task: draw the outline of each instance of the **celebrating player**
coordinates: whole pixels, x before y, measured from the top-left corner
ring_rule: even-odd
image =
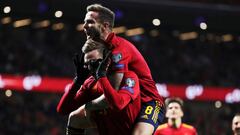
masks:
[[[91,40],[93,39],[88,39],[82,49],[85,54],[84,59],[85,65],[91,72],[92,76],[87,79],[78,91],[74,86],[79,88],[82,79],[80,79],[82,73],[85,69],[82,69],[82,71],[78,71],[78,75],[70,90],[66,92],[59,103],[58,108],[58,112],[65,113],[71,113],[69,112],[74,111],[69,115],[75,114],[80,114],[78,118],[72,117],[69,118],[74,120],[69,125],[67,132],[67,134],[83,134],[85,128],[92,128],[97,126],[100,135],[110,135],[114,134],[119,135],[130,135],[133,129],[134,123],[140,111],[141,105],[139,82],[137,77],[135,73],[131,71],[125,72],[119,90],[115,90],[111,85],[107,76],[111,76],[112,72],[108,71],[110,60],[108,56],[110,54],[108,50],[102,48],[106,47],[102,43]],[[81,107],[75,111],[74,110],[80,106],[101,95],[101,93],[105,95],[107,104],[109,105],[109,108],[102,110],[89,113],[87,111],[83,111]],[[80,70],[83,65],[76,56],[75,64],[78,70]],[[77,124],[74,124],[74,121],[77,122]],[[75,126],[78,125],[78,130]],[[104,53],[106,56],[102,57]]]
[[[138,117],[138,120],[135,126],[133,133],[135,135],[152,135],[157,127],[162,121],[164,117],[164,108],[162,98],[158,93],[156,88],[155,83],[152,78],[150,70],[146,62],[140,52],[135,48],[133,44],[122,38],[115,35],[112,31],[114,24],[114,13],[109,9],[98,4],[94,4],[87,7],[87,13],[85,17],[84,24],[84,30],[86,34],[88,39],[91,38],[93,39],[100,36],[104,40],[107,42],[107,45],[112,48],[112,64],[113,62],[112,70],[115,74],[112,75],[114,81],[113,84],[117,90],[122,80],[125,72],[132,71],[136,73],[139,79],[141,96],[142,106],[141,111]],[[101,97],[93,101],[90,104],[87,109],[92,110],[98,108],[99,101],[105,98]]]

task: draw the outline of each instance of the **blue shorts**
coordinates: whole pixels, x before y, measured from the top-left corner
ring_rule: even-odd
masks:
[[[148,123],[154,126],[154,130],[156,130],[159,125],[163,122],[165,114],[165,107],[162,105],[157,101],[153,100],[154,101],[145,102],[147,103],[142,103],[142,105],[141,110],[137,119],[137,122],[141,122]]]

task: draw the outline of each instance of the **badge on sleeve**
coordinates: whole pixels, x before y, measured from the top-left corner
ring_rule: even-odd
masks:
[[[128,78],[125,80],[125,84],[127,84],[123,87],[121,88],[128,91],[132,94],[134,93],[133,87],[135,86],[135,81],[133,79],[129,78]]]
[[[112,55],[113,66],[111,67],[115,70],[124,69],[124,64],[118,62],[122,59],[122,54],[120,53],[116,53]]]
[[[135,86],[135,81],[133,79],[129,78],[126,79],[126,84],[127,86],[132,88],[133,87]]]
[[[120,53],[116,53],[118,54],[113,54],[112,59],[112,60],[114,63],[118,63],[122,58],[122,54]]]

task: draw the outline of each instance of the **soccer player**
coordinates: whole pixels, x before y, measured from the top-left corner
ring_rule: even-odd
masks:
[[[87,12],[84,21],[84,30],[86,34],[88,39],[91,38],[93,39],[100,36],[102,39],[106,41],[108,45],[112,48],[112,64],[113,62],[112,70],[114,73],[112,76],[114,79],[113,85],[117,90],[119,85],[123,78],[125,72],[132,71],[136,73],[139,79],[142,105],[141,111],[138,117],[138,121],[135,125],[135,128],[133,132],[134,135],[152,135],[157,127],[162,121],[164,117],[164,107],[162,97],[159,95],[151,74],[150,70],[146,62],[143,57],[140,53],[135,47],[135,46],[128,41],[122,38],[115,35],[112,31],[114,24],[114,19],[115,15],[111,10],[98,4],[94,4],[87,7]],[[104,98],[103,96],[91,102],[87,109],[92,110],[96,109],[101,102],[104,102]]]
[[[166,110],[166,114],[165,114],[168,120],[168,122],[159,126],[156,131],[154,135],[197,135],[196,129],[193,126],[182,123],[182,118],[184,114],[183,111],[183,101],[179,98],[169,98],[165,100]]]
[[[240,113],[237,113],[233,118],[232,123],[232,127],[233,135],[240,135]]]
[[[97,127],[100,135],[130,135],[134,125],[135,120],[140,112],[141,106],[140,91],[139,85],[139,81],[135,73],[131,71],[125,72],[119,90],[115,90],[111,85],[107,75],[109,75],[113,72],[108,72],[108,67],[110,63],[107,58],[109,53],[107,53],[107,56],[103,57],[103,52],[109,52],[101,48],[107,47],[100,43],[89,39],[85,44],[82,49],[85,54],[84,59],[86,67],[90,70],[92,75],[86,80],[78,91],[73,86],[79,86],[80,80],[77,80],[82,76],[76,76],[78,77],[69,91],[65,93],[58,105],[58,112],[65,113],[69,113],[85,103],[103,94],[105,95],[107,104],[109,105],[109,108],[102,110],[94,112],[91,114],[81,111],[81,106],[76,112],[84,115],[80,118],[78,118],[78,129],[77,129],[70,124],[68,129],[67,134],[83,134],[85,128]],[[81,66],[77,59],[75,66]],[[90,120],[88,115],[94,115]],[[81,74],[80,71],[77,73]]]

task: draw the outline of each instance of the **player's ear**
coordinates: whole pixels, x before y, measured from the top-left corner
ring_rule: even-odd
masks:
[[[180,116],[183,117],[184,115],[183,110],[181,110]]]
[[[110,26],[109,22],[104,22],[103,25],[104,29],[108,29]]]
[[[166,110],[165,117],[168,118],[169,116],[169,112],[170,111]]]

